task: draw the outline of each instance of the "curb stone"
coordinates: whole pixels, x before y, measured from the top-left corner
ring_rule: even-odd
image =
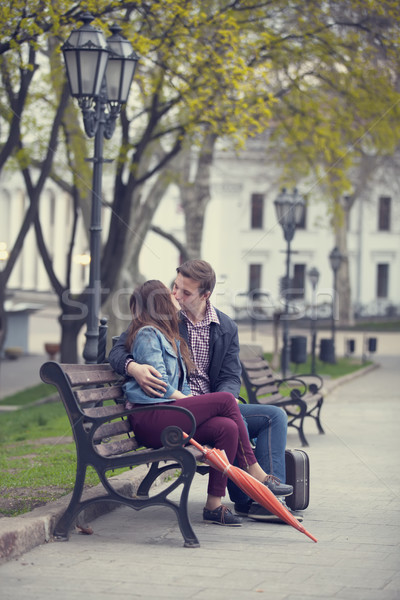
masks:
[[[333,380],[325,381],[323,386],[328,394],[335,389],[341,385],[353,380],[370,372],[382,366],[378,363],[374,363],[369,365],[354,372],[339,378]]]
[[[37,508],[30,512],[16,517],[4,517],[0,519],[0,564],[18,557],[37,546],[52,541],[55,525],[64,512],[72,496],[72,492],[66,496]],[[146,465],[139,465],[131,471],[109,478],[114,488],[124,495],[132,497],[147,470]],[[79,520],[84,523],[90,522],[96,518],[116,508],[119,504],[112,502],[103,501],[90,506],[81,512]],[[98,485],[85,491],[82,498],[84,500],[98,494],[100,490],[105,491],[103,486],[100,482]],[[168,471],[163,474],[162,481],[156,481],[154,485],[161,485],[163,480],[169,476]]]

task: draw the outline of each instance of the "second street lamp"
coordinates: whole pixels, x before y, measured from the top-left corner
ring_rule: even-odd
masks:
[[[129,41],[120,35],[121,28],[117,25],[110,26],[111,36],[106,40],[102,32],[92,26],[93,16],[89,13],[85,13],[80,17],[84,24],[77,30],[72,31],[68,39],[62,47],[71,95],[76,98],[82,111],[85,131],[89,137],[94,137],[93,177],[92,194],[92,206],[90,232],[90,270],[88,296],[88,308],[86,340],[83,356],[86,363],[96,363],[98,347],[98,322],[101,303],[101,280],[100,271],[101,249],[101,219],[103,148],[103,138],[110,139],[114,133],[116,122],[123,104],[127,101],[131,84],[135,73],[138,58]]]
[[[289,329],[289,298],[290,262],[291,250],[290,245],[295,233],[296,228],[303,220],[305,208],[305,203],[304,199],[298,192],[296,187],[291,195],[284,187],[274,202],[276,210],[277,218],[282,227],[287,244],[286,257],[286,266],[285,299],[285,306],[283,328],[283,346],[281,364],[283,377],[285,377],[290,364]]]
[[[335,323],[337,304],[337,273],[340,267],[343,257],[336,246],[331,252],[329,256],[330,264],[333,271],[333,290],[332,307],[331,330],[332,352],[332,364],[336,364],[335,343],[336,323]]]

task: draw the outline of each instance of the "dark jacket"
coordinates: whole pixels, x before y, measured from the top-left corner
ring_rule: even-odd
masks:
[[[236,323],[226,315],[217,309],[215,309],[221,324],[213,323],[210,324],[210,342],[209,351],[210,361],[208,373],[210,381],[210,392],[222,391],[229,392],[238,398],[241,383],[240,379],[241,373],[241,367],[239,359],[239,346],[238,329]],[[111,350],[109,356],[109,361],[113,369],[121,375],[125,375],[125,362],[127,357],[132,355],[127,351],[125,344],[127,334],[126,330],[118,339]],[[188,342],[187,328],[183,318],[179,323],[180,332],[183,338]]]

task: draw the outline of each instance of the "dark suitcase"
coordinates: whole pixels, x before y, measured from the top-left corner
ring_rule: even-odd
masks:
[[[286,483],[293,486],[293,494],[285,498],[287,505],[293,510],[303,510],[307,508],[309,504],[310,484],[310,476],[309,457],[305,451],[297,449],[286,449],[285,453],[286,479]]]

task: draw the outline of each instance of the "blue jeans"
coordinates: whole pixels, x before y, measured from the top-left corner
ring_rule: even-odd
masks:
[[[286,479],[285,464],[285,453],[287,434],[287,416],[285,412],[282,408],[272,405],[250,404],[245,404],[239,403],[239,408],[248,430],[249,438],[255,441],[256,446],[254,452],[258,462],[265,472],[275,476],[284,484]],[[228,490],[231,501],[235,503],[243,504],[249,501],[248,496],[230,480],[228,480]]]

